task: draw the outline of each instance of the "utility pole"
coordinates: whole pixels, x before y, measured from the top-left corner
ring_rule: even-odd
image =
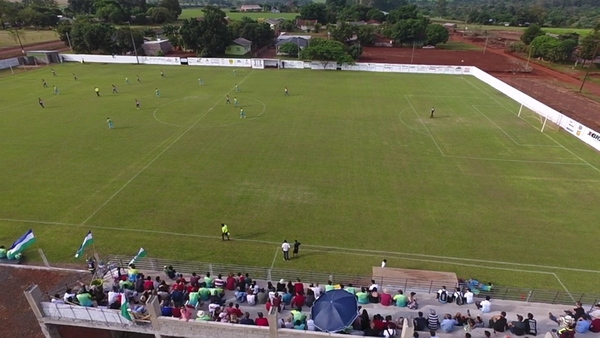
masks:
[[[137,48],[136,47],[135,42],[132,31],[130,22],[128,20],[128,22],[130,33],[131,38],[134,51],[136,58],[137,64],[139,64],[139,57],[137,52]]]
[[[582,83],[579,89],[580,94],[581,93],[588,76],[590,70],[592,65],[593,65],[595,58],[596,60],[598,50],[600,46],[600,40],[598,41],[596,41],[596,45],[591,62],[590,63],[582,81]]]
[[[531,57],[532,57],[533,48],[534,47],[530,45],[529,48],[529,53],[527,61],[525,68],[526,72],[529,68],[529,65]]]
[[[73,51],[73,50],[69,34],[68,32],[65,32],[68,42],[69,46],[71,51]]]
[[[486,53],[487,45],[488,45],[489,35],[486,35],[486,39],[483,51],[483,55],[484,54]]]
[[[415,41],[413,41],[413,45],[411,57],[411,64],[413,64],[414,57],[415,47]]]

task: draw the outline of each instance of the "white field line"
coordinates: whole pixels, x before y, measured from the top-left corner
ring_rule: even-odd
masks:
[[[270,269],[273,269],[274,266],[276,261],[277,255],[278,257],[279,248],[276,248],[275,252]]]
[[[473,108],[480,114],[484,117],[492,124],[497,128],[511,140],[515,145],[525,147],[547,147],[560,148],[559,146],[553,145],[539,145],[521,144],[518,142],[512,137],[502,128],[494,122],[485,114],[478,109],[476,105],[472,105]],[[506,108],[504,107],[499,107],[502,108]]]
[[[559,142],[546,133],[542,133],[555,143],[566,151],[580,160],[598,172],[600,172],[600,169],[594,166],[590,163],[574,153]],[[465,81],[478,90],[489,97],[496,102],[502,106],[510,112],[515,115],[510,108],[507,107],[492,96],[488,93],[487,93],[480,88],[469,81],[465,79]],[[531,125],[531,123],[520,117],[518,118],[520,118],[526,122]],[[535,128],[536,127],[532,125],[532,127],[534,127]]]
[[[377,258],[386,255],[429,258],[469,262],[493,264],[536,268],[591,273],[600,273],[600,270],[583,269],[521,263],[507,262],[456,257],[411,253],[376,250],[348,248],[329,246],[303,244],[303,247],[330,250],[329,252],[378,254]],[[112,230],[116,231],[145,233],[186,237],[213,239],[221,240],[220,236],[199,235],[197,234],[172,232],[154,230],[136,229],[131,229],[92,225],[86,225],[92,229]],[[69,226],[80,226],[80,224],[47,221],[24,220],[0,218],[0,222],[22,223],[31,224]],[[280,243],[271,241],[260,240],[239,238],[233,238],[232,241],[266,244],[271,245],[275,245],[279,248]]]
[[[402,116],[403,112],[404,112],[410,108],[406,108],[402,110],[401,110],[398,115],[400,122],[410,129],[418,133],[425,135],[427,135],[425,132],[418,130],[408,125],[402,118]]]
[[[18,269],[40,270],[45,271],[58,271],[67,272],[88,273],[89,275],[89,271],[85,270],[74,269],[62,268],[50,267],[31,265],[12,264],[8,264],[0,263],[0,266],[4,267],[8,267]]]
[[[565,285],[555,273],[553,273],[554,276],[562,287],[572,300],[574,303],[575,301],[575,299],[569,291]]]
[[[157,160],[168,150],[185,135],[209,113],[213,109],[224,99],[222,97],[217,101],[203,114],[193,123],[187,128],[174,140],[168,145],[156,156],[150,161],[120,188],[112,195],[98,208],[88,217],[79,225],[84,225],[102,209],[115,197],[132,182],[151,165]],[[251,71],[238,83],[240,84],[244,82],[253,71]],[[234,89],[231,89],[226,95],[230,94]]]
[[[407,101],[418,118],[423,125],[427,132],[427,133],[433,141],[442,156],[447,158],[468,159],[475,160],[496,161],[509,162],[532,163],[547,164],[570,165],[585,165],[587,164],[581,163],[556,162],[552,161],[535,161],[527,160],[505,159],[490,158],[474,157],[462,156],[446,155],[443,151],[434,137],[427,127],[414,107],[408,96],[404,95]]]
[[[473,97],[465,96],[459,96],[461,95],[455,96],[441,96],[423,95],[419,95],[407,94],[407,96],[414,97],[425,97],[433,99],[438,99],[436,98],[442,99],[446,98],[457,99],[478,99],[482,100],[482,97],[480,96]]]

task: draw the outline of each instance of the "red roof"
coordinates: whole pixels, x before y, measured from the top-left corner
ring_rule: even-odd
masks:
[[[378,21],[373,19],[369,20],[368,19],[367,24],[382,24]]]
[[[297,19],[296,22],[297,26],[313,26],[319,21],[315,20],[309,20]]]

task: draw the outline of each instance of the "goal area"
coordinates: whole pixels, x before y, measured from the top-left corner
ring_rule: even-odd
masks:
[[[533,125],[539,127],[540,132],[549,131],[559,131],[560,127],[557,121],[553,121],[549,118],[535,111],[530,109],[523,105],[521,105],[518,112],[517,116],[527,121]]]

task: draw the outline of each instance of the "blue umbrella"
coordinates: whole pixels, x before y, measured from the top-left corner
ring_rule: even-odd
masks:
[[[326,332],[335,332],[340,331],[351,325],[358,315],[358,304],[355,296],[344,290],[332,290],[322,295],[315,302],[311,310],[311,315],[316,327],[320,330]]]

